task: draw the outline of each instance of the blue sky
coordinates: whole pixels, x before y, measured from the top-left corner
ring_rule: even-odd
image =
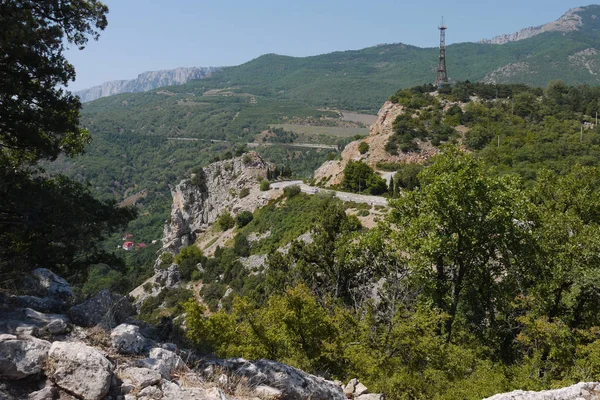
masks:
[[[363,1],[355,0],[304,0],[298,1],[272,0],[103,0],[109,7],[108,26],[97,42],[90,42],[85,51],[71,50],[66,54],[77,70],[77,81],[68,86],[72,90],[87,88],[110,80],[135,78],[141,72],[185,66],[219,66],[238,65],[266,53],[274,53],[295,56],[307,56],[342,50],[359,49],[383,43],[403,43],[424,47],[437,47],[439,37],[436,29],[443,15],[449,27],[447,34],[448,43],[474,41],[516,31],[525,27],[539,25],[555,20],[571,8],[591,4],[575,0],[468,0],[462,1],[420,0],[416,1],[394,0]]]

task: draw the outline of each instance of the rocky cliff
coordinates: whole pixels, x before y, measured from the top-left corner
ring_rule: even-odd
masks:
[[[529,27],[514,33],[497,36],[491,39],[485,39],[480,41],[480,43],[493,44],[504,44],[516,41],[527,39],[542,33],[551,32],[570,32],[579,30],[583,24],[582,17],[578,14],[584,10],[584,8],[573,8],[556,21],[536,27]]]
[[[258,182],[266,177],[268,169],[273,169],[274,165],[265,161],[254,151],[233,159],[214,163],[200,170],[197,174],[193,174],[190,179],[183,180],[171,191],[173,199],[170,221],[165,225],[163,236],[163,249],[175,253],[182,248],[194,243],[198,234],[212,225],[223,212],[228,211],[235,215],[241,211],[253,211],[259,207],[265,205],[270,199],[269,195],[260,191]]]
[[[95,86],[91,88],[74,92],[75,95],[79,96],[82,102],[88,102],[100,98],[122,93],[135,92],[142,92],[165,86],[180,85],[188,82],[191,80],[207,78],[220,69],[220,67],[192,67],[190,68],[178,68],[170,70],[165,70],[145,72],[138,75],[137,79],[127,80],[121,80],[106,82],[101,85]]]
[[[314,177],[317,183],[325,186],[334,185],[341,183],[343,179],[343,171],[347,164],[350,160],[359,161],[364,161],[374,169],[379,162],[388,163],[423,163],[434,155],[439,151],[428,142],[419,142],[420,152],[402,153],[395,155],[389,154],[385,149],[385,145],[393,134],[393,130],[392,125],[396,117],[404,113],[404,106],[387,101],[381,108],[378,113],[375,122],[370,126],[369,135],[366,139],[351,142],[346,146],[341,155],[341,160],[326,161],[315,173]],[[362,155],[359,151],[359,144],[364,141],[369,145],[369,150]]]

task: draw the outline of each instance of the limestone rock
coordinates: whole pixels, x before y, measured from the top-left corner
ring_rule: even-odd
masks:
[[[173,199],[170,222],[165,225],[163,236],[163,249],[176,253],[182,248],[194,243],[198,233],[206,230],[225,211],[247,210],[252,212],[257,208],[266,204],[269,199],[258,188],[258,179],[266,178],[267,170],[275,167],[264,160],[256,152],[249,152],[240,157],[214,163],[202,169],[191,178],[181,181],[171,192]],[[249,195],[240,199],[238,195],[239,191],[245,188],[250,190]]]
[[[42,330],[54,335],[62,334],[67,332],[68,328],[68,324],[69,320],[65,315],[57,314],[46,314],[36,311],[32,309],[26,308],[24,311],[25,317],[29,320],[34,321],[40,324],[39,328]]]
[[[157,269],[155,276],[155,282],[159,284],[163,287],[170,288],[176,287],[180,281],[180,273],[177,264],[172,264],[166,269]]]
[[[11,296],[11,301],[14,305],[14,307],[29,308],[42,312],[47,313],[57,313],[62,312],[65,307],[65,303],[61,301],[47,297],[41,298],[36,296],[24,295],[18,296]]]
[[[108,392],[111,384],[112,369],[112,365],[99,351],[80,342],[54,342],[51,347],[49,353],[49,359],[51,367],[47,373],[52,380],[61,388],[79,397],[92,400],[99,400],[104,398]]]
[[[584,10],[581,8],[573,8],[556,21],[543,25],[535,27],[529,27],[512,34],[508,34],[497,36],[489,40],[485,39],[480,41],[480,43],[497,44],[504,44],[516,41],[527,39],[542,33],[551,32],[570,32],[579,30],[583,25],[582,17],[578,13]]]
[[[364,394],[368,394],[368,390],[366,386],[360,382],[358,382],[355,388],[354,392],[355,396],[360,396]]]
[[[128,299],[118,294],[114,294],[107,290],[103,290],[93,297],[84,302],[73,307],[69,311],[69,315],[71,319],[75,324],[86,327],[90,327],[102,324],[108,327],[113,327],[126,320],[130,315],[134,314],[134,309]]]
[[[220,69],[220,67],[193,67],[189,68],[179,68],[168,70],[152,71],[139,74],[136,79],[126,80],[109,81],[97,86],[75,92],[74,94],[80,97],[82,102],[88,102],[99,98],[123,93],[134,92],[142,92],[161,87],[184,84],[191,80],[207,78]]]
[[[308,398],[312,400],[345,400],[346,398],[341,387],[332,382],[320,377],[315,376],[284,364],[265,359],[251,362],[241,358],[220,361],[219,366],[239,376],[244,376],[248,378],[250,385],[265,385],[277,388],[282,392],[281,399],[292,400],[304,400]]]
[[[263,385],[259,385],[254,389],[254,393],[264,399],[271,399],[276,400],[281,399],[283,394],[281,390],[269,386]]]
[[[498,394],[483,400],[594,400],[600,398],[600,383],[594,382],[592,383],[579,383],[569,387],[553,390],[542,391],[538,392],[517,390],[509,393]]]
[[[52,400],[57,396],[58,392],[57,388],[50,386],[48,386],[40,390],[29,394],[28,399],[29,400]]]
[[[160,348],[154,348],[150,350],[149,358],[138,361],[138,367],[145,368],[155,371],[161,374],[162,377],[168,380],[170,379],[172,374],[178,370],[183,369],[186,365],[178,355],[171,351]]]
[[[111,337],[113,346],[118,352],[126,354],[139,354],[145,346],[146,340],[141,334],[138,326],[126,324],[121,324],[112,330]]]
[[[37,282],[37,293],[43,297],[48,297],[69,303],[73,297],[73,293],[69,284],[65,279],[57,275],[51,271],[45,268],[38,268],[33,271],[32,275]]]
[[[218,388],[213,387],[213,388],[206,389],[199,387],[181,387],[175,383],[166,381],[163,381],[161,385],[162,389],[163,400],[196,400],[200,399],[205,400],[228,400],[228,397]]]
[[[364,394],[357,397],[356,396],[356,400],[383,400],[384,398],[382,394]]]
[[[158,400],[163,399],[163,392],[158,387],[154,386],[150,386],[143,389],[138,393],[138,397],[137,398],[141,400]]]
[[[149,369],[132,367],[133,368],[127,368],[122,371],[119,376],[123,381],[124,384],[129,383],[138,391],[147,387],[150,386],[159,384],[161,380],[161,375],[157,372]]]
[[[355,391],[356,386],[358,382],[359,381],[355,378],[352,378],[344,388],[344,394],[349,397],[353,395]]]
[[[0,341],[0,376],[12,379],[20,379],[41,372],[42,369],[48,357],[48,353],[51,346],[50,342],[31,337],[27,337],[22,339],[13,339],[13,335],[3,335],[3,340]]]

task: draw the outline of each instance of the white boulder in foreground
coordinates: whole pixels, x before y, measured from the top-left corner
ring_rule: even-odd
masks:
[[[104,398],[107,394],[110,388],[112,373],[112,364],[98,351],[92,347],[80,342],[54,342],[51,347],[49,353],[49,363],[52,369],[46,372],[53,380],[57,386],[81,398],[89,400],[99,400]]]
[[[595,400],[600,399],[600,383],[592,382],[594,383],[579,383],[569,387],[553,390],[549,390],[537,392],[517,390],[509,393],[498,394],[483,400]]]

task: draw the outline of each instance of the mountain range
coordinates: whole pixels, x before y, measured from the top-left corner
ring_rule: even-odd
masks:
[[[438,48],[421,48],[401,43],[380,45],[355,51],[343,51],[308,57],[292,57],[273,54],[264,55],[238,66],[221,68],[189,68],[143,73],[136,80],[111,82],[76,93],[85,101],[124,92],[139,92],[163,86],[185,84],[181,91],[196,92],[198,87],[204,90],[229,88],[232,92],[247,93],[254,95],[306,101],[319,106],[343,107],[374,112],[385,99],[399,88],[433,82],[437,66]],[[571,9],[556,21],[541,26],[527,28],[512,34],[504,35],[474,43],[460,43],[447,46],[447,67],[451,80],[466,80],[496,83],[523,83],[542,87],[551,80],[560,79],[569,84],[600,85],[600,4]],[[451,25],[447,36],[452,34]]]
[[[99,98],[122,93],[135,92],[142,92],[159,87],[177,85],[182,84],[194,79],[202,79],[211,76],[214,72],[218,71],[221,67],[192,67],[190,68],[179,68],[168,70],[150,71],[139,74],[136,79],[128,80],[119,80],[106,82],[100,85],[74,92],[75,95],[79,96],[82,102],[87,102],[95,100]]]

